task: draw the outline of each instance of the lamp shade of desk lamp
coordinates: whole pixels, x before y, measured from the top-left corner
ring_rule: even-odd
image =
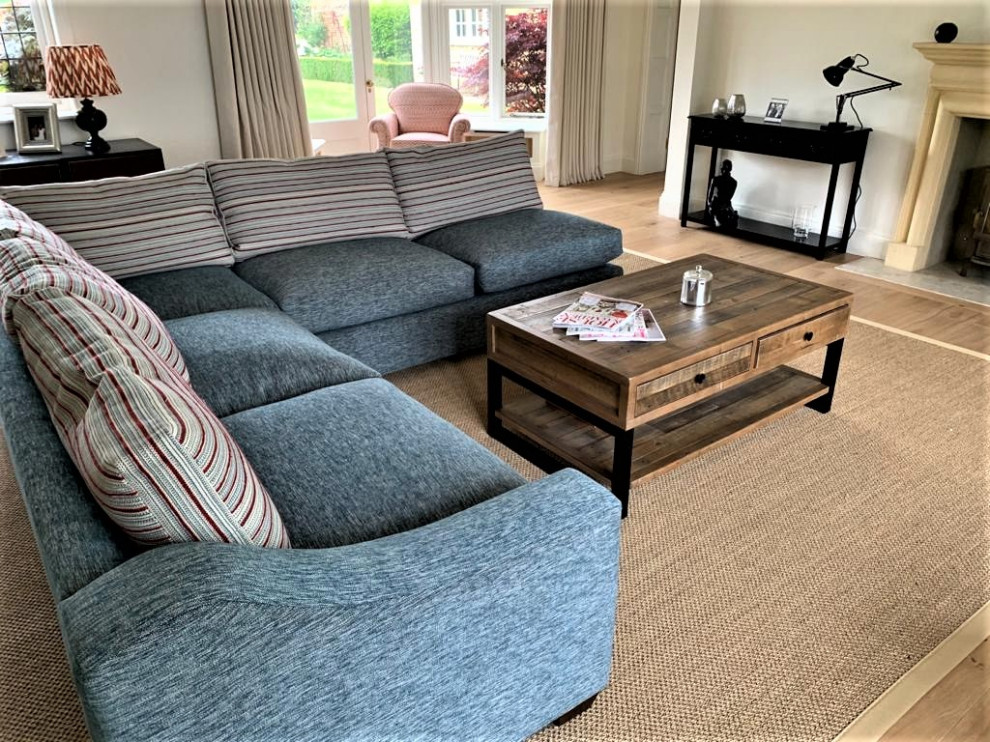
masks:
[[[91,135],[84,147],[94,153],[106,153],[111,147],[98,133],[107,125],[107,115],[93,106],[92,97],[117,95],[122,92],[103,50],[99,45],[48,46],[45,57],[46,89],[51,98],[83,98],[81,108],[76,117],[77,126]]]

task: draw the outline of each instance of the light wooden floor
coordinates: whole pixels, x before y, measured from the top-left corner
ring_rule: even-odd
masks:
[[[662,182],[660,176],[636,176],[617,174],[593,183],[563,188],[540,187],[546,207],[583,215],[622,228],[625,248],[670,260],[703,252],[796,276],[853,292],[855,296],[853,307],[854,316],[990,355],[990,308],[972,303],[835,270],[835,265],[859,259],[851,255],[836,255],[821,262],[801,254],[755,244],[699,227],[680,228],[679,221],[659,216],[657,205]]]
[[[540,187],[546,207],[582,215],[622,228],[624,248],[669,260],[705,252],[854,292],[853,315],[858,317],[963,348],[990,354],[990,308],[835,270],[835,266],[859,258],[840,254],[821,262],[804,255],[758,245],[697,227],[681,228],[678,221],[659,216],[657,204],[662,184],[661,176],[635,176],[620,174],[589,184],[564,188]],[[882,738],[881,742],[965,742],[990,739],[990,641],[985,641],[895,723]]]

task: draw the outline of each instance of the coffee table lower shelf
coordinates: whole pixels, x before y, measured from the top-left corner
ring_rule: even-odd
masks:
[[[641,481],[669,470],[720,444],[769,422],[828,393],[829,387],[818,378],[783,365],[767,373],[636,428],[632,452],[631,483]],[[554,405],[532,392],[526,391],[519,397],[508,400],[497,414],[506,430],[543,449],[605,484],[611,484],[615,447],[614,436],[573,414]],[[625,506],[625,493],[615,492]]]

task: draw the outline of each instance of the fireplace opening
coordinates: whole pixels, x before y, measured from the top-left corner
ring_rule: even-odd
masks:
[[[970,275],[979,279],[990,277],[990,272],[983,270],[990,267],[990,166],[990,121],[983,119],[963,118],[960,122],[959,132],[947,179],[942,209],[936,222],[932,245],[937,256],[948,261],[963,275]]]

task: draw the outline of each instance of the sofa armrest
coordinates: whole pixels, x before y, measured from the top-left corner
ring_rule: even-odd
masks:
[[[219,728],[231,739],[523,739],[605,686],[610,663],[618,570],[619,505],[606,489],[569,469],[521,487],[425,527],[364,543],[327,550],[271,550],[252,547],[193,544],[158,548],[130,560],[61,603],[59,609],[74,674],[95,739],[156,739],[154,732],[175,738],[215,738]]]
[[[449,129],[449,138],[452,143],[464,142],[465,134],[471,130],[470,120],[465,115],[457,114],[452,120]]]
[[[397,115],[393,112],[375,117],[369,122],[369,129],[378,136],[379,143],[379,149],[389,146],[390,142],[399,134],[399,124]]]

